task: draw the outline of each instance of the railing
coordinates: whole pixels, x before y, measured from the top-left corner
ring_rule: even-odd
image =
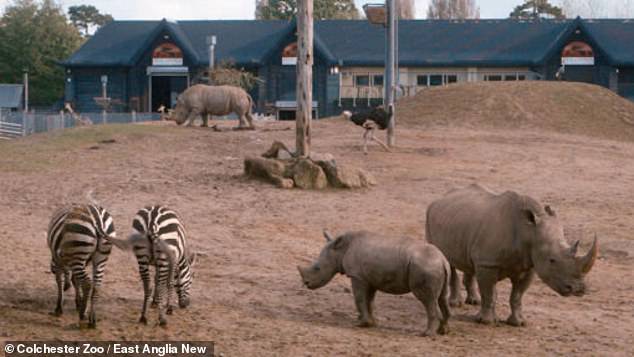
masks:
[[[339,106],[342,106],[344,101],[349,103],[351,101],[353,107],[360,106],[368,106],[375,105],[375,103],[383,104],[383,86],[344,86],[346,85],[340,87]],[[417,93],[428,88],[427,86],[412,86],[400,85],[396,91],[396,98],[413,96]]]
[[[36,133],[48,132],[82,125],[91,124],[132,123],[136,122],[155,121],[160,120],[160,113],[82,113],[77,117],[73,117],[69,113],[63,112],[54,113],[48,112],[31,112],[27,113],[19,112],[0,112],[0,139],[11,139]]]

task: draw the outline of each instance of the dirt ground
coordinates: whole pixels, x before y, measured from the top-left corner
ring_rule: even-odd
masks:
[[[75,129],[0,144],[0,340],[213,340],[224,356],[374,356],[561,355],[632,356],[634,350],[634,143],[527,129],[477,129],[452,125],[398,126],[398,149],[388,154],[374,144],[366,157],[361,153],[361,128],[333,118],[314,123],[313,149],[334,154],[340,162],[364,168],[375,176],[379,185],[362,191],[328,190],[323,192],[279,189],[265,183],[249,181],[242,176],[243,157],[263,153],[274,139],[294,144],[294,123],[262,123],[256,132],[216,132],[202,128],[184,128],[171,125],[114,125]],[[295,266],[316,257],[324,242],[320,231],[325,228],[335,233],[359,229],[423,238],[426,205],[451,189],[478,182],[497,191],[518,190],[553,206],[565,223],[569,239],[582,238],[585,253],[596,231],[600,240],[600,257],[587,279],[591,287],[587,296],[562,298],[537,279],[523,299],[528,327],[482,326],[472,320],[478,308],[470,306],[453,309],[450,334],[432,338],[421,337],[426,321],[424,308],[412,295],[394,296],[379,293],[376,301],[377,329],[355,328],[356,315],[348,279],[340,275],[324,288],[312,292],[303,287]],[[50,256],[45,243],[45,231],[52,211],[64,202],[83,201],[91,189],[96,199],[114,215],[119,236],[128,235],[135,212],[145,204],[164,203],[180,211],[189,230],[191,246],[201,254],[196,266],[191,307],[171,315],[167,329],[156,326],[157,314],[152,310],[150,326],[137,324],[143,293],[132,253],[113,250],[107,267],[97,330],[79,329],[71,291],[66,300],[64,317],[49,316],[55,305],[55,278],[48,273]],[[498,317],[508,316],[509,282],[498,284]],[[114,143],[99,143],[112,138]]]

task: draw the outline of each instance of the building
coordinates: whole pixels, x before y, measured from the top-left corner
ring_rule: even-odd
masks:
[[[0,84],[0,111],[4,110],[9,111],[15,111],[23,109],[23,100],[24,86],[21,84]]]
[[[178,94],[188,86],[204,77],[210,61],[209,37],[216,36],[215,62],[231,62],[237,67],[258,75],[265,82],[251,91],[259,112],[273,110],[282,118],[292,118],[295,108],[296,23],[292,21],[237,20],[233,21],[174,21],[115,21],[103,27],[64,63],[66,74],[65,100],[72,103],[82,112],[101,110],[96,100],[105,90],[118,111],[154,111],[161,105],[173,106]],[[429,87],[459,82],[488,81],[555,80],[559,74],[563,80],[587,82],[601,85],[634,100],[634,20],[585,20],[578,18],[571,20],[520,21],[516,20],[403,20],[399,26],[399,82],[402,95],[409,95]],[[314,47],[314,107],[319,116],[336,114],[346,109],[380,104],[383,90],[383,71],[385,44],[383,27],[359,20],[315,20]]]

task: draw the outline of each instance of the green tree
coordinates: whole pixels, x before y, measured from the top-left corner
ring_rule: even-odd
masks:
[[[355,5],[353,0],[314,0],[314,7],[313,14],[315,19],[359,19],[359,12]],[[289,20],[295,17],[297,10],[297,0],[260,0],[256,2],[256,19],[262,19],[266,20],[277,19],[284,19]]]
[[[64,60],[78,48],[82,42],[82,38],[77,29],[70,24],[60,6],[53,0],[43,0],[39,3],[33,0],[14,0],[6,9],[0,20],[0,77],[3,82],[14,83],[22,83],[23,70],[28,70],[30,77],[30,102],[34,105],[50,105],[63,96],[64,82],[64,74],[59,62]]]
[[[68,12],[69,17],[73,25],[86,37],[90,36],[90,30],[96,27],[100,27],[114,20],[110,14],[101,14],[95,6],[89,5],[80,5],[78,6],[73,6],[69,7]]]
[[[563,19],[565,16],[561,8],[557,6],[550,4],[548,0],[526,0],[524,4],[517,6],[510,15],[510,18],[525,20],[534,20],[548,18]]]

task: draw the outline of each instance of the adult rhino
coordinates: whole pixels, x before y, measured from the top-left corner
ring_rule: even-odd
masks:
[[[184,92],[179,95],[175,109],[170,114],[167,119],[172,120],[181,125],[188,122],[188,126],[193,125],[194,121],[197,117],[202,116],[203,122],[203,126],[208,127],[208,122],[207,115],[218,116],[234,113],[239,117],[239,128],[254,128],[251,110],[253,104],[253,100],[249,94],[240,87],[229,86],[225,85],[219,86],[211,86],[202,84],[198,84],[188,88]]]
[[[476,320],[482,323],[491,323],[496,321],[495,309],[496,297],[495,284],[501,280],[509,277],[513,285],[510,297],[511,314],[506,321],[513,326],[525,326],[521,302],[523,295],[531,283],[535,273],[551,288],[563,296],[575,295],[580,296],[585,293],[584,277],[591,269],[598,253],[597,236],[589,252],[583,257],[576,257],[579,240],[571,246],[565,240],[562,226],[555,212],[548,206],[543,207],[536,199],[510,191],[497,195],[475,184],[466,188],[452,191],[443,198],[433,202],[427,209],[426,238],[443,252],[451,266],[451,284],[450,305],[459,305],[461,300],[456,269],[464,272],[463,282],[468,293],[466,303],[477,305],[480,301],[473,277],[477,280],[482,300],[481,308]]]

